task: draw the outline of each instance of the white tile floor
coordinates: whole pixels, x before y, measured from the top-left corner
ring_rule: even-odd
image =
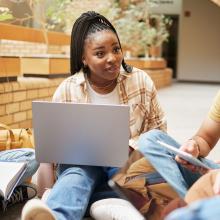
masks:
[[[211,104],[212,100],[216,93],[220,88],[220,84],[203,84],[181,83],[172,83],[174,84],[170,87],[165,88],[158,91],[160,101],[162,106],[165,111],[167,116],[168,126],[168,133],[181,143],[191,136],[197,130],[201,123],[203,119],[206,115]],[[0,220],[19,220],[20,212],[23,205],[18,205],[11,208],[10,211],[4,214],[0,213]],[[220,141],[210,155],[211,159],[220,159]]]

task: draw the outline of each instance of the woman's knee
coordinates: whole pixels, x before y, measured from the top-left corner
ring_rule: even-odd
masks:
[[[20,162],[34,160],[35,158],[35,153],[34,149],[28,148],[18,148],[20,149],[15,149],[7,150],[0,152],[0,160],[5,161],[13,161]]]

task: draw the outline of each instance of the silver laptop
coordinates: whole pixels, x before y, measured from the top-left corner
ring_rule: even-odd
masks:
[[[128,158],[129,132],[129,106],[123,105],[101,105],[87,104],[65,103],[59,103],[39,101],[35,101],[32,103],[34,135],[36,151],[36,157],[37,161],[42,162],[83,165],[106,166],[122,166]]]

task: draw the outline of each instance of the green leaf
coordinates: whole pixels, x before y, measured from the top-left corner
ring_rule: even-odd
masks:
[[[12,14],[8,14],[5,13],[1,14],[0,15],[0,22],[8,20],[12,20],[13,18]]]

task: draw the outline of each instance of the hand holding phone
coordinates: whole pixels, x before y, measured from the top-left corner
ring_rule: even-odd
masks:
[[[169,152],[175,154],[173,155],[177,155],[181,158],[185,160],[191,164],[193,165],[207,169],[212,169],[209,167],[197,158],[192,156],[192,155],[179,149],[167,144],[163,142],[158,140],[157,143],[158,143],[167,149]]]

